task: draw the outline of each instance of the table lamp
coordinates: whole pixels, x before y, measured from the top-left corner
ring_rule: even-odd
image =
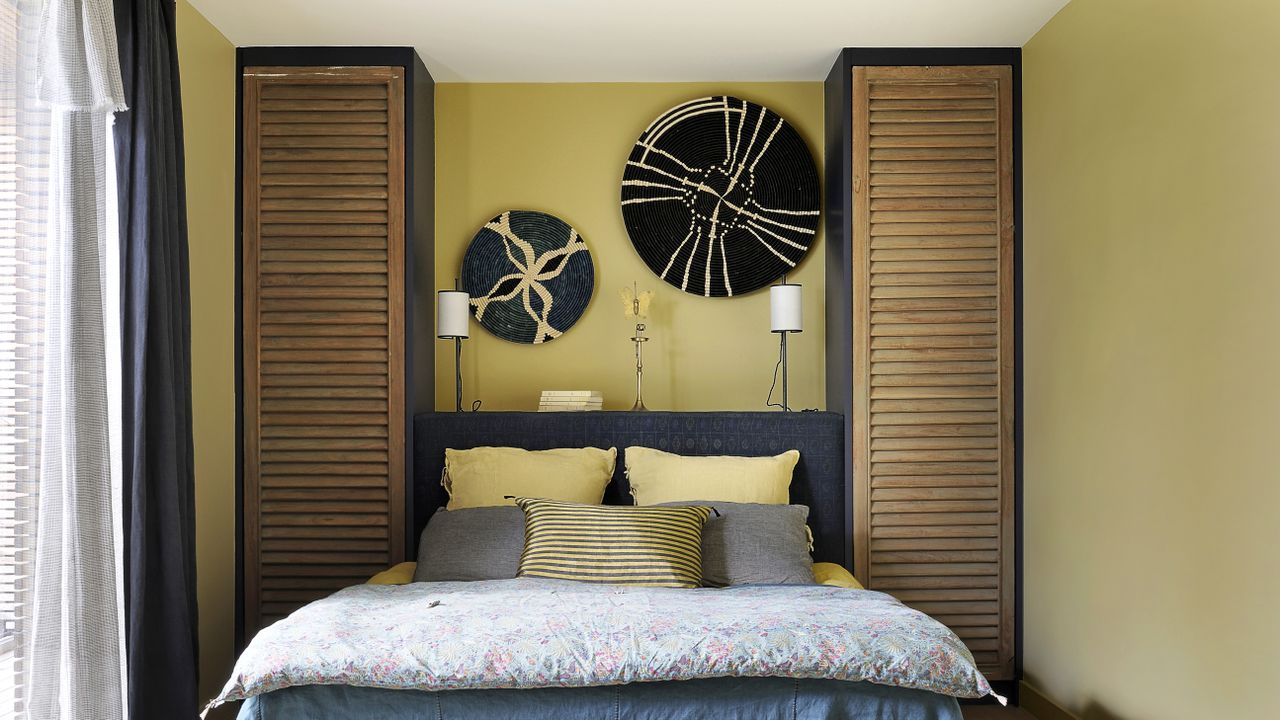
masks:
[[[437,338],[442,339],[452,339],[455,344],[455,412],[462,412],[462,373],[460,368],[462,340],[469,337],[469,323],[470,317],[469,296],[465,291],[455,290],[438,290],[437,303]]]
[[[802,286],[798,284],[788,284],[784,278],[783,283],[771,286],[770,290],[771,332],[781,334],[780,353],[780,362],[782,370],[782,409],[790,412],[788,392],[787,341],[788,333],[798,333],[803,331],[802,306]]]

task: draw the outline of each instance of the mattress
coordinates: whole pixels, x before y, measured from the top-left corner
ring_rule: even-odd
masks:
[[[673,682],[635,683],[621,686],[516,690],[465,690],[432,692],[324,685],[291,687],[252,697],[241,708],[238,720],[423,720],[491,720],[495,718],[519,718],[523,720],[911,720],[962,720],[956,699],[930,692],[858,682],[772,678],[716,678]]]

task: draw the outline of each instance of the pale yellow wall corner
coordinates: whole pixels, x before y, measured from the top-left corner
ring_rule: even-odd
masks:
[[[234,312],[234,176],[235,50],[230,42],[185,0],[178,0],[176,19],[184,128],[190,268],[192,396],[195,467],[196,544],[200,661],[200,704],[214,696],[230,673],[233,657],[236,544],[234,514],[235,481]],[[233,717],[235,708],[226,705],[209,717]]]
[[[1280,636],[1280,555],[1277,551],[1280,474],[1275,442],[1280,435],[1280,202],[1280,82],[1280,4],[1272,0],[1201,2],[1154,0],[1072,0],[1023,49],[1025,207],[1024,248],[1024,669],[1035,686],[1083,718],[1275,718]]]

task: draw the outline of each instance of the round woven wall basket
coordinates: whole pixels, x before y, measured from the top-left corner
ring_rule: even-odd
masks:
[[[498,337],[516,343],[541,344],[559,337],[577,322],[589,304],[594,286],[594,264],[582,236],[566,222],[550,214],[535,211],[511,210],[492,218],[474,236],[464,256],[461,275],[463,289],[470,295],[471,313],[479,324]]]
[[[692,294],[720,297],[745,294],[768,285],[798,264],[814,241],[820,218],[820,192],[817,168],[805,142],[790,124],[768,108],[727,95],[696,99],[677,106],[654,121],[638,139],[626,163],[621,190],[622,213],[631,242],[650,269],[668,283]]]

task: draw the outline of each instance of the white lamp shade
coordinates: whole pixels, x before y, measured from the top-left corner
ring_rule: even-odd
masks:
[[[802,286],[797,284],[781,284],[770,287],[771,317],[771,332],[802,332],[803,326]]]
[[[469,322],[470,318],[469,295],[465,292],[457,290],[439,290],[437,300],[437,337],[442,339],[469,338]]]

